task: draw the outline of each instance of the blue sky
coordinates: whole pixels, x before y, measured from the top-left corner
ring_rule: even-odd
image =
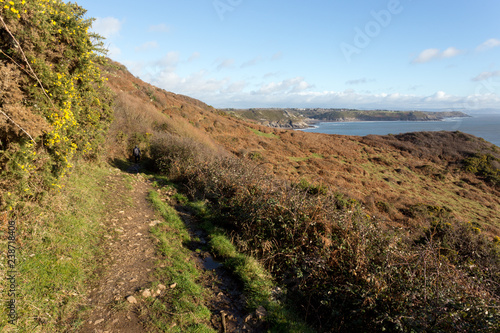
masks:
[[[496,0],[471,1],[467,0],[443,1],[417,0],[331,0],[287,0],[190,0],[176,1],[82,0],[76,2],[87,10],[87,16],[96,18],[92,29],[105,37],[110,57],[127,66],[134,75],[163,89],[197,98],[215,107],[326,107],[408,109],[456,109],[461,110],[500,109],[500,2]]]

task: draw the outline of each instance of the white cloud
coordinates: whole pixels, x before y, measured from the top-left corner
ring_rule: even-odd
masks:
[[[439,57],[440,51],[437,49],[427,49],[418,54],[420,55],[411,62],[416,63],[424,63],[432,60]]]
[[[96,18],[92,25],[92,30],[102,36],[106,38],[110,38],[116,36],[118,36],[122,26],[123,22],[116,18],[112,17],[106,17],[104,18]]]
[[[443,91],[439,91],[434,94],[430,96],[424,98],[423,101],[430,103],[445,102],[453,102],[454,97],[451,95],[450,95]]]
[[[221,91],[238,91],[238,83],[230,83],[229,79],[222,79],[220,80],[209,78],[207,71],[203,70],[193,73],[185,78],[172,71],[164,70],[151,78],[151,83],[166,90],[198,98],[205,102],[209,103],[209,97],[219,95],[228,97],[227,93],[221,93]]]
[[[219,63],[216,68],[218,69],[216,70],[221,70],[223,69],[232,67],[234,63],[234,59],[222,59],[224,60],[220,60]]]
[[[243,92],[234,95],[229,98],[222,93],[198,95],[206,102],[217,107],[321,107],[330,108],[341,107],[367,109],[419,110],[438,109],[445,109],[466,110],[497,107],[500,102],[500,96],[492,93],[480,94],[474,94],[467,96],[456,96],[440,91],[428,96],[424,96],[396,93],[389,94],[385,93],[378,94],[360,93],[350,89],[342,91],[281,91],[274,85],[255,92]]]
[[[174,51],[169,51],[164,57],[157,61],[157,64],[161,66],[165,66],[169,67],[173,66],[174,67],[178,64],[179,60],[179,53]]]
[[[242,81],[234,82],[227,78],[219,79],[214,79],[210,77],[210,73],[206,70],[200,70],[186,76],[181,76],[176,72],[179,66],[186,63],[180,60],[180,53],[172,51],[168,53],[159,60],[152,62],[123,62],[133,74],[150,83],[156,86],[176,93],[188,95],[206,102],[210,100],[210,96],[219,95],[224,95],[226,99],[233,93],[237,93],[243,89],[247,84]],[[190,58],[195,58],[200,55],[196,51]],[[224,90],[224,94],[220,93]]]
[[[270,72],[263,75],[263,77],[264,79],[272,77],[275,77],[279,75],[281,73],[279,72]]]
[[[432,60],[444,58],[452,58],[464,52],[454,47],[450,47],[445,50],[441,52],[439,49],[431,48],[433,49],[427,49],[423,51],[414,59],[413,59],[412,63],[424,63],[428,62]]]
[[[113,59],[117,59],[120,57],[121,53],[121,49],[114,45],[114,44],[110,44],[106,47],[108,51],[107,54],[108,57]]]
[[[241,93],[248,84],[246,81],[242,80],[230,84],[226,87],[222,89],[222,93],[226,94],[230,94]]]
[[[422,85],[412,85],[407,89],[410,91],[415,91],[420,88],[424,86]]]
[[[241,65],[241,68],[249,67],[254,66],[260,61],[263,59],[259,56],[245,62]]]
[[[193,52],[190,57],[189,56],[188,62],[191,62],[199,58],[200,58],[201,54],[198,52]]]
[[[492,72],[483,72],[471,80],[474,81],[482,81],[487,80],[493,77],[500,77],[500,71],[496,71]]]
[[[213,73],[203,69],[186,76],[181,76],[175,72],[177,55],[173,53],[163,59],[164,66],[160,70],[150,74],[147,80],[157,86],[172,92],[191,96],[216,107],[340,107],[370,109],[375,109],[379,108],[399,110],[432,109],[448,109],[465,110],[497,107],[500,103],[500,97],[497,92],[487,88],[477,89],[475,93],[468,96],[457,96],[441,91],[426,96],[400,93],[383,93],[375,94],[367,92],[362,93],[349,88],[343,91],[313,91],[314,87],[301,77],[296,77],[263,84],[255,90],[249,90],[250,82],[243,80],[236,81],[229,77],[217,79],[211,77]],[[137,65],[136,70],[142,70]],[[170,66],[165,65],[170,62]]]
[[[135,48],[136,53],[137,52],[141,52],[146,51],[151,49],[155,49],[159,47],[159,44],[155,41],[148,41],[150,42],[146,42],[139,46]]]
[[[422,110],[433,109],[448,109],[465,110],[470,109],[493,108],[500,105],[500,89],[485,80],[493,76],[500,76],[500,71],[482,73],[476,77],[479,82],[474,93],[467,96],[457,96],[440,91],[427,95],[406,94],[401,92],[374,93],[352,89],[347,89],[343,91],[318,91],[302,77],[298,76],[270,82],[263,78],[264,83],[256,84],[257,77],[238,79],[234,77],[221,77],[216,67],[233,66],[235,60],[229,59],[219,59],[212,65],[210,70],[200,69],[188,75],[181,75],[177,68],[188,63],[181,59],[178,52],[169,52],[161,59],[155,62],[143,63],[138,62],[126,64],[134,74],[159,87],[175,93],[191,96],[216,107],[323,107],[328,108],[341,107],[367,109]],[[351,80],[351,84],[370,82],[370,78],[361,78],[355,80]],[[282,76],[277,73],[270,73],[265,77],[276,76]]]
[[[500,40],[498,39],[492,38],[484,42],[476,48],[476,51],[480,51],[479,52],[488,50],[492,48],[500,46]]]
[[[345,82],[348,85],[353,85],[362,84],[367,82],[367,79],[365,78],[360,78],[362,79],[349,80]]]
[[[149,26],[149,32],[156,32],[163,33],[167,33],[171,31],[171,28],[165,24],[164,23],[160,23],[162,24],[154,25]]]
[[[361,78],[359,79],[355,79],[346,81],[345,84],[350,85],[354,85],[363,84],[371,82],[375,82],[377,80],[373,79]]]
[[[166,54],[161,58],[153,62],[145,63],[135,63],[131,66],[135,69],[130,71],[136,75],[141,76],[146,76],[145,79],[150,81],[159,75],[166,72],[171,73],[175,72],[179,63],[179,58],[180,56],[178,52],[172,51]]]
[[[500,104],[500,96],[496,94],[492,93],[487,93],[485,94],[477,94],[471,95],[461,98],[458,105],[462,106],[466,110],[485,109],[489,108],[498,109],[498,105]]]
[[[253,94],[257,94],[261,95],[281,93],[287,94],[300,92],[308,89],[312,86],[308,84],[308,83],[304,81],[302,77],[294,77],[296,78],[287,79],[280,82],[273,82],[266,84],[262,85],[259,90],[251,92]]]
[[[443,52],[441,55],[443,58],[449,58],[454,57],[464,52],[461,51],[454,47],[450,47],[444,51]]]
[[[278,60],[282,59],[283,55],[283,54],[281,51],[276,53],[272,56],[272,60]]]

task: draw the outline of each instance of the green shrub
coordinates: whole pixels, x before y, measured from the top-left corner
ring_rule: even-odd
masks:
[[[92,20],[84,17],[86,11],[77,5],[56,0],[16,0],[3,3],[0,7],[1,26],[0,45],[0,66],[1,78],[0,93],[1,117],[7,120],[0,125],[0,167],[2,178],[9,181],[0,184],[7,191],[15,190],[7,184],[23,183],[16,189],[20,199],[34,199],[39,191],[58,186],[57,179],[65,175],[78,157],[92,158],[98,154],[111,119],[111,95],[100,73],[98,63],[102,61],[99,36],[88,33]]]
[[[298,185],[298,188],[307,192],[313,195],[321,194],[326,196],[327,192],[327,188],[323,185],[320,184],[316,185],[309,183],[306,179],[302,178]]]
[[[472,173],[484,178],[486,181],[495,186],[500,186],[500,171],[497,166],[500,160],[491,154],[475,154],[474,156],[464,159],[462,163],[465,171]]]

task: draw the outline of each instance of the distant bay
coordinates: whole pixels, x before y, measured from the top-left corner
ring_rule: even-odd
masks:
[[[459,131],[480,137],[500,147],[500,114],[485,114],[481,115],[477,114],[467,118],[450,118],[440,121],[367,121],[345,122],[322,122],[318,123],[312,128],[302,129],[306,132],[313,132],[329,134],[364,136],[372,134],[379,135],[397,134],[410,132],[431,131]]]

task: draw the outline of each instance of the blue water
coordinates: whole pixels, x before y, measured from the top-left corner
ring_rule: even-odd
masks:
[[[469,118],[451,118],[441,121],[381,121],[347,122],[322,122],[317,124],[314,128],[305,129],[302,131],[332,134],[350,135],[363,136],[373,134],[378,135],[397,134],[410,132],[427,131],[459,131],[480,137],[500,147],[500,114],[490,114],[486,115],[474,115]]]

